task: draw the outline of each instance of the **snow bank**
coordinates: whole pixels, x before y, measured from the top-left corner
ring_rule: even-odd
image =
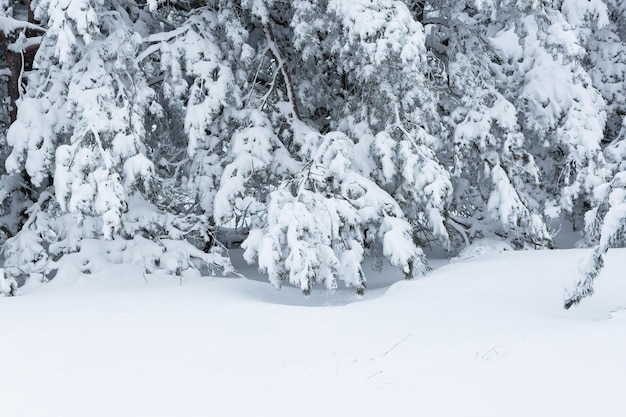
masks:
[[[403,281],[357,298],[352,291],[339,289],[331,294],[316,291],[306,300],[297,289],[286,287],[278,292],[268,283],[236,278],[176,277],[141,273],[143,268],[112,265],[88,275],[61,277],[43,286],[22,289],[22,297],[0,297],[0,351],[3,359],[0,374],[2,415],[14,417],[73,416],[107,417],[142,416],[317,416],[554,417],[620,416],[626,408],[622,379],[626,366],[626,314],[619,308],[626,305],[626,281],[622,278],[624,250],[609,251],[606,269],[596,286],[596,295],[572,311],[562,310],[563,281],[573,272],[584,250],[491,253],[443,266],[424,279]]]

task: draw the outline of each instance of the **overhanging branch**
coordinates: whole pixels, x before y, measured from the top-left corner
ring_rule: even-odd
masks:
[[[6,36],[10,36],[12,33],[23,30],[30,30],[45,33],[46,31],[44,28],[36,24],[27,21],[17,20],[12,17],[4,16],[0,16],[0,37],[3,33]]]

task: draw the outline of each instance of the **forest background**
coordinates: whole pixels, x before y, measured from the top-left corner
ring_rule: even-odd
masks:
[[[581,265],[580,279],[564,300],[567,308],[591,293],[609,247],[623,246],[626,217],[626,4],[620,0],[432,0],[283,1],[279,0],[156,1],[88,0],[0,1],[0,91],[5,98],[0,107],[0,240],[3,252],[0,292],[12,296],[24,283],[49,281],[70,263],[91,274],[106,264],[129,263],[140,265],[146,273],[189,274],[228,274],[233,272],[227,249],[242,246],[245,259],[259,268],[275,286],[291,283],[308,295],[317,283],[331,290],[344,283],[361,295],[367,286],[362,264],[367,257],[398,267],[408,279],[428,272],[424,248],[440,247],[453,256],[478,239],[495,238],[519,249],[552,248],[556,225],[565,222],[581,232],[581,245],[595,248]]]

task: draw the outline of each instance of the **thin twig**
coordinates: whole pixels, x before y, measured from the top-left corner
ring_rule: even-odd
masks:
[[[369,380],[374,377],[383,373],[383,371],[381,370],[373,374],[366,378],[366,380]]]
[[[394,345],[382,355],[384,357],[397,347],[406,341],[411,335],[409,334],[403,339]]]
[[[267,43],[268,49],[276,61],[275,64],[278,70],[281,73],[285,86],[287,97],[291,105],[294,117],[300,120],[300,114],[298,109],[294,87],[290,74],[288,70],[287,63],[282,56],[276,44],[273,32],[269,24],[263,24],[263,30]]]

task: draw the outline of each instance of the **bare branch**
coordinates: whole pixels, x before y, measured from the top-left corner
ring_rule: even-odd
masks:
[[[285,87],[288,99],[291,105],[295,117],[299,119],[300,115],[297,105],[293,83],[290,74],[288,70],[286,61],[283,58],[275,42],[274,36],[270,26],[264,22],[263,29],[266,39],[268,45],[268,49],[276,61],[276,65],[281,74],[285,84]]]

